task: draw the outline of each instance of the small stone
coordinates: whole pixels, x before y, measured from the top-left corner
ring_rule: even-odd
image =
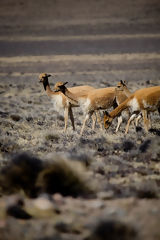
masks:
[[[103,200],[112,199],[114,195],[113,191],[109,191],[105,192],[99,192],[97,195],[98,198]]]
[[[18,115],[14,114],[10,116],[13,121],[18,121],[22,118]]]
[[[57,193],[53,195],[53,200],[58,204],[63,204],[64,203],[64,199],[62,195],[58,193]]]
[[[53,209],[53,205],[51,201],[45,197],[41,196],[43,197],[40,197],[35,200],[34,199],[34,203],[35,207],[36,207],[42,210],[46,210]]]

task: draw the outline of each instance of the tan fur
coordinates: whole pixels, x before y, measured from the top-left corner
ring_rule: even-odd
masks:
[[[116,88],[116,101],[118,105],[119,105],[127,99],[132,94],[129,90],[125,83],[126,82],[121,80],[117,85]],[[130,116],[129,109],[126,109],[125,111],[127,114],[129,119],[127,123],[126,128],[125,134],[127,134],[129,129],[130,124],[136,117],[136,123],[135,121],[136,126],[138,125],[138,121],[140,120],[142,116],[141,113],[133,114]],[[117,125],[116,132],[118,131],[120,126],[122,122],[122,113],[121,115],[118,119],[118,123]]]
[[[118,105],[125,101],[132,93],[131,93],[125,83],[125,80],[124,83],[121,79],[120,83],[119,81],[115,89],[116,95],[116,100]]]
[[[119,105],[127,99],[131,94],[131,93],[125,84],[126,83],[121,80],[120,83],[119,81],[115,89],[116,99],[117,104]],[[116,131],[117,133],[119,129],[121,124],[123,121],[123,119],[122,114],[118,117],[118,121],[116,129],[115,133]],[[128,116],[129,119],[129,110],[125,109],[127,110],[125,111]]]
[[[68,116],[69,115],[72,124],[73,130],[75,130],[74,119],[72,109],[72,107],[76,107],[79,105],[75,102],[73,102],[71,103],[64,94],[60,92],[56,92],[52,91],[50,87],[49,82],[48,83],[48,85],[46,87],[46,92],[48,96],[55,100],[56,97],[59,96],[61,101],[60,100],[59,106],[64,110],[64,114],[65,124],[64,130],[65,132],[67,128]],[[94,87],[89,86],[85,85],[87,86],[78,86],[70,88],[69,89],[71,92],[77,95],[83,95],[85,93],[89,93],[87,92],[94,89]],[[44,84],[44,80],[47,79],[46,81],[48,81],[49,74],[45,73],[41,73],[39,76],[39,80]]]
[[[144,127],[147,133],[148,131],[149,126],[148,113],[149,113],[158,109],[159,112],[160,108],[160,86],[155,86],[157,87],[144,88],[136,91],[135,93],[131,94],[131,96],[122,103],[115,109],[109,114],[105,113],[104,116],[104,127],[107,128],[109,127],[113,119],[120,113],[125,109],[130,108],[134,112],[138,111],[142,112],[144,123]]]
[[[80,96],[77,95],[72,92],[64,86],[66,84],[61,85],[58,83],[57,83],[54,88],[57,91],[61,91],[67,96],[69,101],[71,100],[76,102],[83,107],[83,111],[85,111],[86,112],[85,117],[81,131],[81,136],[83,132],[86,122],[93,114],[95,112],[98,110],[102,109],[106,109],[112,107],[114,103],[115,99],[115,88],[113,87],[106,88],[96,89],[89,91],[86,95],[84,94]],[[100,119],[99,118],[99,123],[101,126],[102,127]]]

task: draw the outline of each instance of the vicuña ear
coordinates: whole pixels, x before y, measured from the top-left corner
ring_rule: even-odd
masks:
[[[65,82],[63,85],[63,86],[67,84],[69,82]]]
[[[120,80],[120,82],[123,86],[124,84],[123,80]]]

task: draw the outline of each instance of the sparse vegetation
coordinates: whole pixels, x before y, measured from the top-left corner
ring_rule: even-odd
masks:
[[[37,182],[37,186],[41,188],[42,192],[46,192],[50,194],[59,193],[63,195],[64,196],[71,196],[75,197],[82,196],[88,196],[92,193],[91,188],[88,183],[86,177],[85,168],[82,168],[82,167],[81,163],[77,162],[70,162],[69,160],[65,160],[57,157],[57,158],[53,163],[49,164],[48,165],[39,175]]]
[[[0,7],[0,173],[0,240],[128,240],[160,240],[160,234],[159,222],[160,216],[160,119],[158,111],[151,113],[151,121],[152,125],[146,135],[143,125],[143,121],[139,121],[138,126],[131,124],[127,135],[125,135],[125,128],[128,118],[126,114],[116,134],[117,119],[113,120],[109,129],[100,129],[97,118],[95,128],[88,118],[82,137],[79,136],[84,118],[84,108],[75,107],[67,114],[68,103],[64,104],[63,97],[53,98],[56,95],[53,88],[56,82],[68,82],[68,87],[89,86],[96,88],[116,87],[118,82],[121,86],[125,79],[128,89],[134,93],[137,89],[156,86],[160,85],[160,51],[159,47],[160,37],[160,0],[109,1],[103,0],[64,0],[58,1],[44,0],[2,0]],[[41,71],[53,75],[49,79],[50,87],[45,85],[47,81],[40,84],[38,78]],[[103,111],[99,110],[100,115],[103,120]],[[80,93],[79,88],[76,98]],[[113,109],[106,110],[110,113]]]
[[[128,240],[137,239],[136,233],[135,229],[128,225],[117,221],[111,220],[104,220],[100,222],[99,222],[95,228],[95,229],[91,235],[91,236],[86,239],[89,240],[107,240],[105,239],[115,240],[119,239],[120,240]]]
[[[14,114],[10,116],[13,121],[18,121],[22,118],[18,115]]]
[[[61,138],[57,135],[59,134],[49,134],[45,136],[45,139],[52,142],[57,143],[59,142],[57,141]]]

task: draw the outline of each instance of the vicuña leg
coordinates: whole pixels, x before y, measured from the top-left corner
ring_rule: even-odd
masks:
[[[100,129],[103,130],[103,127],[100,114],[98,110],[96,110],[95,113],[97,117],[97,120],[100,126]]]
[[[72,125],[74,131],[75,129],[74,120],[72,108],[70,106],[69,109],[69,114]]]
[[[120,126],[122,122],[122,116],[119,116],[118,119],[117,128],[116,126],[116,131],[114,132],[118,132]]]
[[[82,135],[84,130],[85,126],[87,120],[92,117],[93,113],[93,111],[88,113],[87,113],[83,122],[83,124],[81,130],[80,135]]]
[[[132,114],[127,123],[126,127],[125,134],[127,134],[129,129],[130,123],[134,120],[137,115],[138,114],[133,113],[135,114]]]
[[[138,124],[139,120],[142,118],[141,112],[136,119],[135,124],[137,128]]]
[[[96,115],[97,114],[93,113],[92,118],[92,130],[96,129],[95,128],[96,120],[97,120]]]
[[[64,132],[66,132],[68,119],[68,113],[69,111],[67,107],[66,107],[64,111],[64,117],[65,123]]]
[[[146,132],[148,132],[149,126],[149,122],[147,114],[147,111],[146,110],[142,110],[142,112],[144,123],[144,127]]]

